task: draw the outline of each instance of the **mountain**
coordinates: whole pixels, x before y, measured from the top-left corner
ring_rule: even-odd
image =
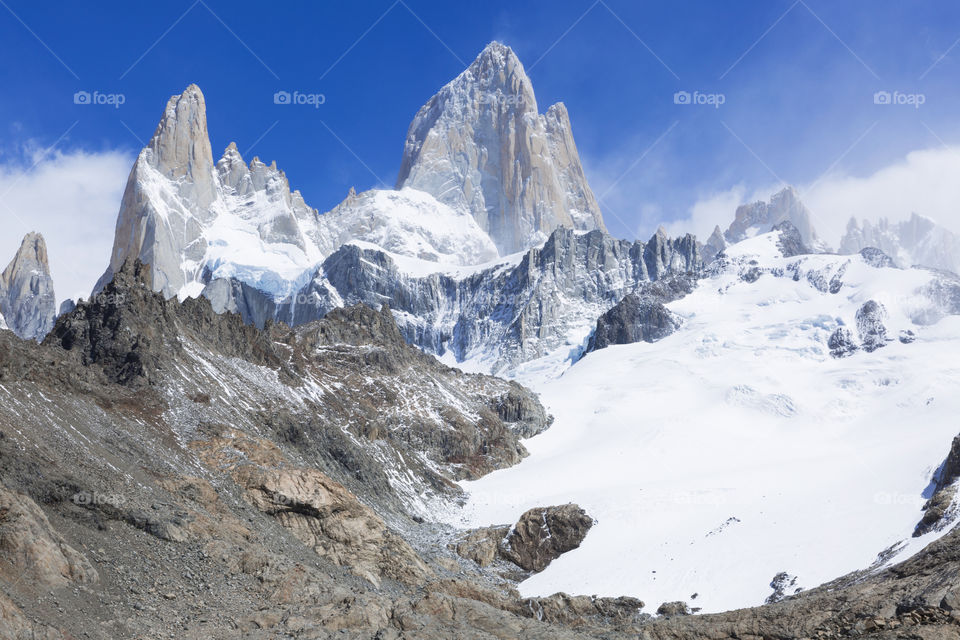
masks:
[[[20,247],[12,260],[0,275],[0,318],[3,318],[3,327],[8,328],[21,337],[27,339],[41,340],[53,326],[56,316],[56,299],[49,267],[45,241],[40,233],[28,233],[23,239]]]
[[[459,261],[484,260],[497,254],[488,237],[465,215],[456,213],[424,193],[410,190],[349,195],[346,201],[325,216],[306,204],[298,190],[291,191],[286,175],[273,164],[267,165],[255,157],[248,165],[232,142],[215,164],[209,142],[204,95],[195,84],[170,99],[150,143],[140,153],[129,176],[119,212],[110,264],[95,288],[100,290],[129,258],[150,265],[150,286],[168,297],[196,297],[212,279],[231,278],[275,298],[287,297],[308,281],[321,261],[348,239],[371,240],[418,257]]]
[[[726,240],[719,226],[716,226],[701,250],[702,255],[705,262],[709,262],[726,248],[727,244]]]
[[[565,105],[557,102],[540,115],[531,82],[518,58],[509,47],[495,41],[487,46],[467,69],[433,96],[417,113],[408,131],[396,186],[424,190],[459,211],[468,211],[505,256],[541,243],[558,225],[580,230],[605,230],[601,212],[583,173]]]
[[[360,303],[374,306],[388,302],[406,340],[449,363],[480,371],[508,374],[525,363],[550,354],[566,353],[566,358],[575,358],[584,345],[597,317],[639,286],[671,275],[695,279],[702,265],[697,244],[692,235],[670,240],[661,229],[648,243],[618,240],[600,231],[581,233],[562,227],[555,230],[543,245],[507,259],[473,267],[438,270],[435,264],[387,252],[374,245],[353,242],[345,245],[323,262],[313,280],[291,297],[276,303],[252,288],[230,280],[215,280],[204,291],[216,310],[238,312],[247,321],[261,326],[274,319],[294,326],[323,316],[335,307]]]
[[[324,215],[309,207],[275,164],[267,165],[255,158],[247,165],[233,142],[215,164],[210,150],[204,96],[195,84],[170,99],[149,145],[139,155],[130,174],[119,213],[110,264],[98,284],[100,290],[128,259],[148,265],[147,283],[166,297],[208,297],[217,311],[233,311],[259,327],[276,320],[294,326],[320,318],[335,308],[363,302],[376,307],[388,301],[404,336],[413,344],[452,363],[471,363],[482,370],[506,372],[564,346],[572,353],[580,349],[596,318],[641,284],[672,274],[696,274],[702,262],[693,236],[669,240],[661,229],[648,243],[618,241],[605,233],[597,206],[585,182],[562,104],[539,116],[530,84],[514,53],[495,42],[463,73],[429,102],[411,126],[411,136],[421,131],[428,143],[407,154],[398,189],[348,193],[345,200]],[[445,182],[451,165],[427,160],[442,147],[458,158],[461,143],[485,158],[484,171],[503,166],[504,173],[482,181],[490,189],[477,191],[468,182],[430,194],[428,163]],[[511,243],[503,244],[506,227],[490,227],[491,222],[451,193],[474,193],[473,203],[500,201],[512,217]],[[451,119],[457,114],[472,121],[466,124]],[[453,141],[465,130],[476,135]],[[504,247],[521,250],[501,257]]]
[[[923,496],[956,490],[952,419],[959,406],[950,372],[960,304],[960,280],[940,272],[879,266],[875,256],[782,255],[786,229],[730,246],[690,290],[663,281],[662,301],[685,322],[656,343],[611,344],[583,358],[542,390],[554,421],[532,391],[514,382],[452,370],[405,342],[388,307],[351,306],[294,328],[273,324],[261,330],[199,298],[180,301],[150,290],[151,269],[128,260],[99,294],[65,314],[40,345],[0,331],[0,611],[0,637],[99,640],[171,636],[192,640],[239,637],[587,640],[734,638],[956,637],[960,539],[950,507],[927,519]],[[837,360],[826,353],[826,337],[837,325],[854,323],[863,302],[887,294],[885,333],[916,328],[917,337]],[[644,247],[654,274],[671,262],[667,243],[656,237]],[[875,565],[816,587],[818,577],[843,567],[864,568],[879,550]],[[772,604],[712,615],[684,614],[765,600]],[[620,591],[629,581],[652,605],[632,597],[576,595]],[[465,515],[483,524],[481,530],[449,526]],[[539,596],[552,584],[573,584],[575,589]],[[922,516],[929,532],[909,537]],[[558,229],[554,236],[603,237]],[[591,254],[612,251],[592,243]]]
[[[637,622],[641,601],[580,596],[578,614],[568,611],[560,598],[522,598],[502,577],[462,558],[446,545],[454,533],[425,519],[455,507],[464,494],[455,482],[515,464],[527,453],[519,440],[545,430],[551,422],[534,396],[518,384],[448,368],[403,342],[387,308],[352,307],[294,329],[275,325],[262,332],[230,314],[214,314],[207,299],[169,300],[147,287],[152,270],[128,260],[98,295],[62,317],[41,345],[0,332],[0,473],[0,638],[169,638],[171,627],[183,639],[295,637],[492,638],[586,639],[591,626],[610,630]],[[514,576],[530,574],[514,564]]]
[[[722,235],[727,243],[736,243],[759,234],[769,232],[778,224],[786,221],[791,223],[799,232],[804,244],[815,250],[825,250],[826,246],[818,237],[812,223],[812,215],[799,199],[799,194],[791,187],[787,187],[772,196],[768,203],[760,201],[739,206],[736,211],[734,220]]]
[[[960,273],[960,237],[926,217],[913,213],[909,220],[891,224],[888,219],[882,218],[874,224],[865,219],[861,224],[855,218],[851,218],[840,244],[840,252],[846,254],[856,253],[867,247],[873,247],[881,250],[893,259],[901,267],[920,265]]]
[[[881,568],[906,559],[947,532],[956,522],[957,504],[946,510],[953,494],[937,503],[950,517],[921,537],[912,537],[933,489],[932,481],[957,432],[956,354],[960,346],[960,277],[930,269],[898,269],[873,252],[848,256],[794,253],[793,226],[728,246],[689,288],[668,278],[641,288],[599,319],[588,353],[552,378],[540,375],[546,358],[521,367],[515,379],[536,391],[555,420],[550,429],[525,444],[531,455],[518,465],[464,484],[471,498],[450,523],[465,529],[508,520],[517,512],[561,500],[575,503],[597,520],[579,548],[519,584],[526,597],[565,591],[631,595],[653,603],[684,601],[706,613],[759,605],[775,594],[775,577],[785,571],[796,588],[810,589],[852,571]],[[842,359],[832,354],[831,337],[839,329],[851,331],[857,350]],[[792,620],[783,633],[747,631],[743,637],[819,637],[802,631],[807,623]],[[706,620],[682,626],[693,630],[670,637],[718,638]],[[924,597],[936,608],[943,592]],[[944,589],[951,578],[937,578]]]

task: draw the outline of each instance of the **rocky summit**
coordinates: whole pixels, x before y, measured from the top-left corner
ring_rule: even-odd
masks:
[[[422,106],[408,129],[397,184],[426,191],[456,209],[468,210],[483,230],[489,234],[503,255],[530,248],[559,225],[580,230],[605,230],[599,206],[585,178],[573,137],[568,111],[561,102],[553,105],[540,115],[533,87],[520,61],[510,47],[494,41],[484,49],[467,69]]]

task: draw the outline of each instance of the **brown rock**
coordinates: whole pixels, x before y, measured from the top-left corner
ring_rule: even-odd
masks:
[[[594,522],[579,506],[573,504],[567,505],[535,508],[525,512],[510,532],[500,550],[502,556],[526,570],[537,572],[541,571],[562,554],[579,547]]]
[[[5,574],[8,580],[49,587],[61,587],[73,583],[94,583],[98,581],[98,573],[85,557],[70,546],[50,524],[46,516],[36,503],[26,495],[0,487],[0,574]]]

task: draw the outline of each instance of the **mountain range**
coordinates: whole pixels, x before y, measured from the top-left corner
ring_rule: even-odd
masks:
[[[851,221],[836,254],[816,232],[814,215],[790,186],[762,201],[742,205],[702,243],[689,233],[672,239],[661,228],[645,243],[610,236],[577,154],[570,116],[561,102],[540,112],[530,79],[510,47],[493,43],[416,113],[406,135],[395,189],[354,190],[324,214],[308,204],[275,163],[244,159],[233,142],[216,159],[211,148],[204,94],[195,84],[169,99],[150,141],[135,159],[119,207],[112,252],[90,298],[57,307],[43,236],[28,233],[0,280],[0,636],[14,638],[670,638],[952,638],[960,627],[960,544],[955,497],[960,480],[956,351],[960,344],[960,244],[950,232],[918,214],[902,223]]]

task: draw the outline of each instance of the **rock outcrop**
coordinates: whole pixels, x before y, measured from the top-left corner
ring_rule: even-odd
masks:
[[[882,304],[873,300],[868,300],[856,311],[856,326],[863,349],[868,352],[872,352],[886,345],[888,341],[892,339],[887,337],[887,329],[884,323],[888,316],[886,309]]]
[[[957,490],[957,481],[960,477],[960,436],[956,436],[953,440],[947,457],[937,470],[934,476],[932,486],[932,495],[923,508],[924,513],[914,532],[914,537],[936,530],[941,530],[955,521],[957,514],[957,510],[953,505]]]
[[[29,233],[24,238],[15,256],[0,275],[0,317],[5,326],[24,339],[41,340],[53,326],[56,316],[56,301],[52,279],[50,274],[46,244],[40,233]]]
[[[655,342],[673,333],[681,324],[681,319],[666,308],[664,304],[680,298],[692,291],[696,280],[690,277],[676,276],[642,286],[637,291],[626,296],[616,305],[600,317],[584,353],[588,353],[615,344],[628,344],[642,341]]]
[[[498,560],[507,561],[524,570],[536,573],[542,571],[554,560],[564,553],[579,547],[594,523],[593,519],[582,509],[573,503],[560,506],[542,507],[531,509],[523,514],[514,526],[494,526],[471,530],[452,546],[459,556],[473,561],[481,567],[486,567]]]
[[[558,225],[579,230],[605,230],[601,212],[583,173],[565,106],[559,102],[540,115],[530,80],[512,49],[495,41],[486,47],[467,69],[430,99],[417,113],[407,134],[397,185],[427,191],[455,209],[469,211],[483,230],[490,235],[502,255],[515,253],[543,241]]]
[[[804,245],[802,236],[796,226],[787,219],[774,225],[772,230],[779,232],[778,246],[781,252],[784,257],[792,257],[811,253],[810,249]]]
[[[758,234],[769,232],[777,225],[785,221],[790,222],[798,231],[803,244],[814,251],[820,251],[826,248],[823,242],[819,239],[813,226],[810,212],[799,199],[799,194],[791,187],[787,187],[772,196],[768,203],[760,201],[742,205],[737,208],[734,220],[724,233],[725,240],[730,243],[735,243]]]
[[[836,358],[845,357],[851,355],[859,349],[858,345],[852,331],[846,327],[839,327],[828,337],[828,347],[832,356]]]
[[[525,512],[507,535],[504,548],[501,552],[504,557],[525,570],[536,572],[542,571],[554,560],[564,553],[578,548],[595,522],[583,509],[573,503],[560,506],[535,508]]]
[[[0,575],[11,581],[23,580],[40,588],[56,588],[73,584],[94,583],[98,581],[98,574],[86,557],[71,546],[52,528],[45,514],[31,498],[0,486]]]

